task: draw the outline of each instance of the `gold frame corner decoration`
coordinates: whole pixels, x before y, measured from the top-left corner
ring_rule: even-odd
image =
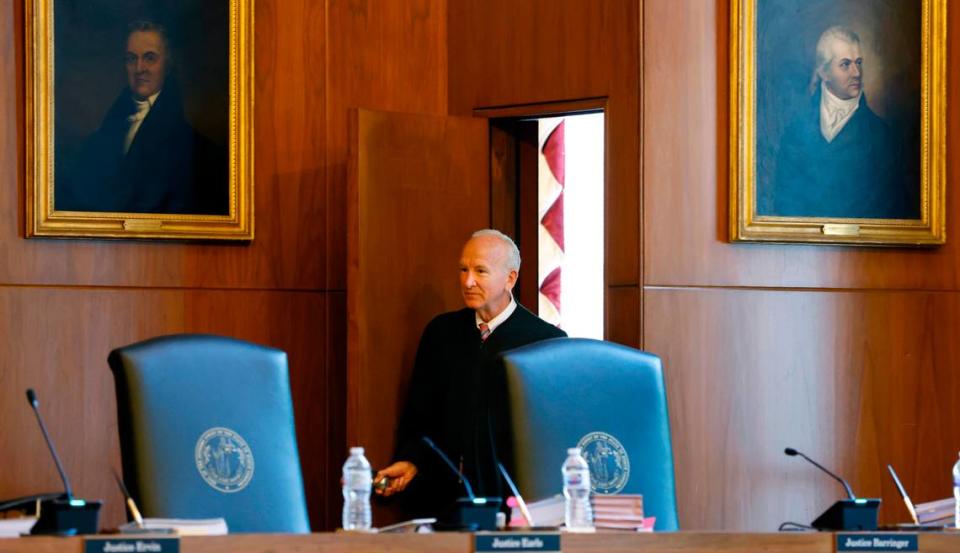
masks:
[[[758,0],[730,0],[730,13],[729,236],[730,242],[764,242],[855,245],[864,246],[934,246],[944,244],[946,239],[945,218],[946,158],[947,0],[921,0],[920,15],[919,136],[918,191],[912,191],[919,199],[919,218],[903,218],[791,215],[758,212],[758,79],[758,42]],[[768,195],[776,191],[770,187]]]
[[[229,10],[228,48],[229,102],[227,145],[220,149],[227,164],[229,199],[219,196],[230,206],[218,214],[59,210],[55,209],[56,184],[55,165],[55,25],[54,0],[26,0],[24,13],[25,69],[25,192],[24,213],[26,237],[108,238],[251,241],[254,237],[253,185],[254,179],[253,125],[254,63],[254,0],[225,0]]]

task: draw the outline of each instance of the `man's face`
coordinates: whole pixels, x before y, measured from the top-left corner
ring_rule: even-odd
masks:
[[[827,68],[820,71],[820,76],[832,94],[843,100],[857,97],[862,89],[862,57],[859,44],[851,43],[841,40],[833,40],[831,47],[833,54],[833,58]]]
[[[167,54],[164,39],[157,31],[135,31],[128,36],[125,63],[129,87],[138,99],[143,100],[161,90],[164,84],[167,71]]]
[[[517,271],[507,269],[507,248],[499,238],[489,236],[473,237],[464,247],[460,262],[460,281],[462,295],[466,306],[479,312],[483,320],[488,320],[497,315],[509,303],[510,293],[517,279]]]

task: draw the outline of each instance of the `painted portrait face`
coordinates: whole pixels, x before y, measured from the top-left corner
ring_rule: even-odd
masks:
[[[466,306],[479,312],[483,320],[489,320],[505,308],[509,302],[511,291],[517,279],[517,271],[507,268],[508,253],[506,245],[498,238],[491,236],[478,236],[468,241],[463,250],[460,262],[460,280],[462,297]]]
[[[839,98],[845,100],[857,97],[862,89],[862,56],[859,43],[853,43],[838,39],[833,39],[830,47],[833,55],[828,66],[820,70],[820,76],[830,92]]]
[[[162,89],[167,72],[167,51],[164,37],[156,31],[149,30],[145,31],[134,31],[128,36],[125,63],[129,88],[137,98],[143,100],[154,94]]]

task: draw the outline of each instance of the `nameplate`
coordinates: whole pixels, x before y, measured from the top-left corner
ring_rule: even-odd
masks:
[[[179,538],[120,537],[111,537],[109,538],[87,538],[84,543],[84,553],[179,553]]]
[[[832,236],[860,236],[860,226],[855,224],[824,224],[821,229],[823,235]]]
[[[500,533],[479,533],[475,534],[474,552],[478,553],[495,552],[529,552],[560,553],[560,533],[526,533],[502,532]]]
[[[124,230],[131,231],[157,231],[162,230],[163,221],[156,219],[126,219],[123,224]]]
[[[836,538],[836,552],[852,551],[899,552],[918,552],[918,534],[905,533],[837,533]]]

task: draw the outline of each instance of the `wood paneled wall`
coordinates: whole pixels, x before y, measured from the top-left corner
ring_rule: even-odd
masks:
[[[640,9],[639,1],[605,0],[458,0],[450,3],[449,78],[449,106],[452,115],[468,115],[483,108],[547,104],[592,98],[605,98],[607,165],[605,214],[606,220],[606,327],[611,340],[635,346],[640,344],[640,206],[639,169]],[[542,107],[531,107],[531,113],[542,112]]]
[[[24,397],[25,387],[36,387],[47,422],[79,496],[107,500],[102,523],[113,527],[124,518],[122,503],[109,469],[120,466],[115,401],[106,356],[112,348],[160,334],[179,332],[215,332],[283,348],[288,351],[301,457],[314,529],[331,529],[340,523],[339,470],[345,455],[345,351],[346,335],[345,258],[347,111],[352,106],[419,112],[446,113],[446,9],[443,1],[366,3],[358,1],[256,0],[255,176],[256,238],[250,245],[77,240],[27,240],[23,238],[22,195],[22,70],[23,0],[0,0],[0,141],[0,455],[0,498],[58,489],[60,485]]]
[[[909,519],[885,469],[893,463],[916,502],[950,496],[949,472],[960,447],[956,400],[960,385],[955,374],[960,311],[957,195],[948,187],[948,244],[936,249],[821,247],[794,245],[733,245],[726,242],[728,60],[728,6],[726,1],[644,0],[643,79],[644,348],[663,356],[670,396],[682,525],[688,528],[774,530],[785,520],[807,523],[844,493],[842,487],[809,465],[782,455],[786,445],[799,449],[846,476],[860,496],[883,498],[881,518],[888,523]],[[956,70],[949,77],[948,143],[953,143],[960,127],[955,107],[960,96]],[[959,55],[960,12],[950,12],[949,56]],[[948,159],[948,184],[957,180],[957,156]]]
[[[690,529],[775,530],[781,521],[809,522],[843,492],[835,482],[782,452],[787,445],[803,450],[847,476],[860,495],[883,497],[882,520],[905,521],[907,514],[885,472],[886,463],[894,464],[917,501],[949,496],[949,471],[960,445],[954,398],[960,385],[952,374],[957,358],[960,254],[953,238],[942,248],[927,250],[731,244],[727,242],[728,8],[726,0],[540,1],[473,1],[450,3],[450,111],[460,115],[487,106],[534,104],[598,96],[608,98],[607,322],[611,339],[640,345],[664,358],[670,402],[682,527]],[[957,113],[958,75],[949,75],[949,141],[960,128]],[[950,13],[950,54],[957,54],[960,13]],[[954,156],[948,163],[948,182],[954,182],[959,164]],[[948,190],[949,213],[957,212],[958,198]],[[950,217],[948,235],[955,236],[960,225]]]
[[[949,495],[948,472],[960,443],[957,419],[956,337],[960,315],[960,259],[954,239],[935,251],[726,244],[727,6],[725,0],[416,0],[370,3],[359,0],[256,0],[256,241],[249,245],[24,239],[22,229],[22,4],[25,0],[0,1],[0,152],[0,449],[6,470],[0,472],[0,498],[58,488],[57,478],[23,400],[23,388],[34,386],[79,495],[108,500],[104,523],[117,524],[124,513],[108,469],[119,465],[113,385],[104,359],[112,347],[169,332],[217,332],[280,347],[289,351],[300,446],[312,519],[316,529],[335,527],[340,503],[337,480],[344,451],[347,112],[350,107],[466,116],[479,108],[603,97],[607,103],[607,321],[611,338],[662,354],[667,368],[682,524],[686,528],[771,530],[782,520],[808,521],[839,494],[834,484],[779,453],[785,445],[801,448],[847,475],[861,495],[883,495],[885,521],[901,520],[906,516],[881,468],[893,462],[919,502]],[[957,73],[949,75],[949,141],[959,129]],[[950,55],[959,54],[960,11],[950,12]],[[957,180],[958,160],[948,163],[948,183]],[[948,236],[956,237],[958,222],[949,216]],[[960,206],[950,190],[950,214]]]

